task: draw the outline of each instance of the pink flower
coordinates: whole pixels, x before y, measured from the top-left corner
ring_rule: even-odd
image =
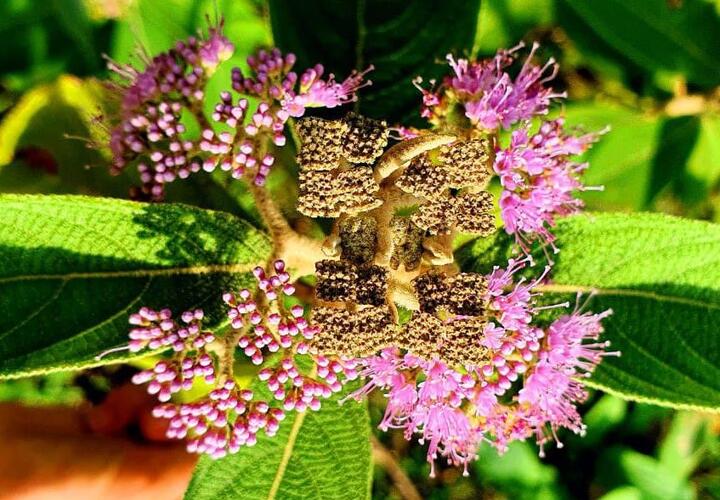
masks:
[[[583,202],[574,196],[576,192],[589,189],[580,182],[580,176],[588,164],[573,161],[570,157],[583,153],[598,139],[599,134],[572,135],[565,132],[563,118],[542,123],[539,132],[531,136],[528,124],[512,132],[510,147],[503,149],[498,148],[493,167],[501,182],[503,190],[500,200],[501,215],[507,232],[514,235],[523,249],[528,250],[530,241],[539,240],[552,245],[555,239],[550,230],[555,224],[556,218],[577,212],[582,208]]]
[[[581,433],[583,428],[576,406],[586,398],[587,394],[577,376],[588,376],[603,357],[608,344],[597,340],[602,331],[601,322],[610,312],[597,314],[581,313],[577,307],[573,313],[561,316],[545,329],[535,325],[534,314],[549,307],[538,307],[535,303],[538,292],[533,289],[544,279],[546,272],[535,280],[516,279],[516,275],[531,261],[527,258],[509,262],[507,269],[496,268],[487,277],[486,314],[489,318],[482,341],[488,352],[482,362],[474,366],[451,366],[438,359],[422,359],[394,348],[386,348],[377,355],[357,360],[366,385],[351,396],[360,398],[375,390],[383,392],[387,399],[385,414],[380,429],[401,428],[407,440],[417,437],[419,442],[427,445],[427,458],[434,474],[434,462],[440,458],[464,467],[475,458],[477,446],[484,440],[503,452],[512,440],[523,440],[533,436],[543,445],[563,427]],[[566,303],[550,307],[565,307]]]
[[[507,129],[513,124],[519,121],[546,114],[552,99],[565,97],[565,93],[558,93],[545,85],[557,74],[557,66],[552,58],[542,67],[534,65],[530,62],[539,46],[536,42],[514,80],[506,70],[516,59],[516,53],[525,45],[521,44],[512,49],[499,51],[493,58],[480,61],[461,59],[456,60],[449,54],[447,59],[453,73],[445,78],[440,86],[433,90],[420,89],[423,94],[422,116],[435,121],[445,119],[456,104],[462,106],[465,115],[470,121],[472,125],[488,131],[496,130],[501,127]]]
[[[373,83],[368,80],[363,82],[364,75],[373,70],[373,66],[368,67],[364,72],[353,71],[350,76],[341,83],[336,82],[333,74],[328,75],[327,81],[321,79],[324,71],[323,66],[318,64],[315,68],[309,69],[301,76],[299,88],[297,94],[288,96],[283,102],[283,107],[290,116],[297,117],[303,116],[307,107],[319,107],[332,108],[352,102],[357,100],[356,92],[362,88]]]

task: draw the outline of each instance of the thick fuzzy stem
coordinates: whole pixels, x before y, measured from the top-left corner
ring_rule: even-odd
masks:
[[[267,228],[273,243],[274,250],[270,260],[282,259],[290,268],[294,269],[296,275],[301,276],[313,273],[316,262],[324,258],[321,242],[301,235],[292,229],[266,189],[249,182],[249,189],[253,196],[257,208]]]

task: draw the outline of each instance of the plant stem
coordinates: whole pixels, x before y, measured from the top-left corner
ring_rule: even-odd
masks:
[[[412,482],[398,463],[392,453],[388,450],[383,445],[375,436],[371,436],[371,441],[374,461],[379,465],[384,468],[393,481],[394,485],[405,500],[422,500],[422,498]]]

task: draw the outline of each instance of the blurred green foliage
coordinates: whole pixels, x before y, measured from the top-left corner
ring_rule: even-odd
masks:
[[[590,130],[611,129],[586,157],[590,164],[586,179],[589,185],[604,185],[605,191],[583,193],[592,210],[632,211],[650,210],[720,221],[720,6],[716,0],[483,0],[473,52],[482,57],[522,40],[542,42],[542,57],[554,56],[562,65],[556,84],[570,97],[562,112],[570,123]],[[65,137],[69,135],[102,142],[104,132],[95,125],[95,117],[108,109],[99,80],[109,76],[101,55],[105,54],[120,62],[141,62],[143,53],[152,54],[207,26],[206,15],[213,21],[220,12],[225,18],[226,32],[237,47],[235,58],[214,75],[208,94],[213,96],[226,87],[232,65],[244,66],[244,58],[257,47],[272,45],[266,4],[259,0],[5,0],[0,3],[0,30],[5,44],[0,54],[0,192],[79,193],[124,197],[134,176],[109,177],[103,152],[87,148],[87,141]],[[423,447],[407,443],[398,433],[377,434],[424,497],[436,499],[517,498],[601,498],[605,500],[720,498],[720,418],[716,415],[672,411],[595,394],[582,410],[589,430],[584,438],[561,433],[564,449],[548,448],[542,460],[533,444],[515,443],[503,457],[484,445],[467,479],[453,468],[441,469],[436,478],[429,478]],[[70,375],[62,373],[0,384],[0,400],[37,404],[75,404],[82,398]],[[170,200],[253,215],[242,188],[226,189],[210,176],[172,187]],[[377,466],[374,485],[375,498],[400,498],[399,490],[385,470]],[[382,398],[370,405],[373,421],[382,419]],[[275,180],[277,190],[282,188],[284,180]]]

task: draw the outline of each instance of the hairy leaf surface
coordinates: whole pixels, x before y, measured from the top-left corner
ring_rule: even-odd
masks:
[[[291,413],[282,423],[276,436],[269,438],[263,434],[258,436],[258,442],[253,447],[243,448],[236,454],[217,461],[204,457],[200,460],[185,496],[185,500],[228,500],[240,498],[251,500],[290,499],[357,500],[370,499],[371,466],[369,417],[366,405],[350,400],[339,406],[337,397],[332,397],[317,412]]]
[[[127,342],[128,315],[144,305],[155,308],[170,307],[176,314],[190,307],[204,307],[211,323],[222,319],[221,292],[249,282],[251,267],[263,263],[269,254],[269,245],[264,235],[238,218],[218,212],[205,211],[181,205],[152,205],[107,199],[72,196],[37,196],[1,195],[0,200],[0,372],[0,377],[15,377],[54,370],[85,367],[129,358],[129,353],[117,354],[97,361],[93,358],[100,352]]]

